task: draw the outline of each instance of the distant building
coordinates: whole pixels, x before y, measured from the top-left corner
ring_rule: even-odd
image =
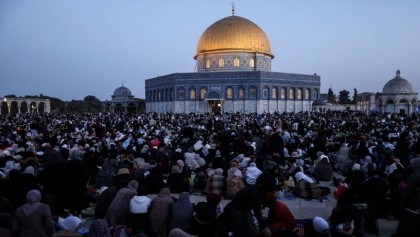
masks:
[[[374,111],[386,113],[395,113],[410,114],[418,111],[417,104],[418,106],[417,97],[418,93],[414,92],[413,88],[410,82],[400,76],[400,70],[397,70],[396,75],[393,79],[389,80],[383,87],[382,93],[375,93],[367,92],[357,95],[357,101],[356,108],[361,111],[370,112]]]
[[[111,112],[115,113],[122,112],[128,112],[133,113],[142,111],[144,107],[144,101],[138,100],[140,99],[135,99],[130,90],[122,85],[122,86],[115,89],[114,93],[111,97],[111,100],[107,100],[102,102],[103,111],[106,112]]]
[[[256,112],[260,113],[265,112],[286,111],[291,112],[308,111],[312,110],[312,102],[318,98],[320,86],[320,76],[275,72],[271,72],[271,60],[275,57],[272,53],[269,40],[263,30],[250,20],[233,15],[216,22],[206,29],[199,39],[194,58],[197,62],[196,66],[197,72],[187,73],[176,73],[150,79],[145,81],[146,99],[146,112],[172,112],[179,113],[202,112]]]
[[[1,99],[0,114],[6,114],[29,113],[47,113],[51,112],[50,100],[46,98],[34,97],[3,97]]]

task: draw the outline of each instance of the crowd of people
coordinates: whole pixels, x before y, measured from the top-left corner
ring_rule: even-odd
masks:
[[[419,115],[368,113],[349,111],[246,114],[170,114],[145,113],[139,114],[120,113],[77,114],[61,113],[1,115],[0,124],[0,236],[107,236],[128,234],[132,236],[300,236],[362,236],[363,232],[378,233],[377,218],[393,218],[399,221],[396,236],[409,236],[419,230],[420,192],[420,137]],[[331,191],[337,199],[337,205],[328,218],[316,216],[307,220],[297,220],[281,199],[287,196],[324,202]],[[83,226],[83,214],[93,209],[95,219],[87,229]],[[205,195],[207,202],[191,203],[190,194]],[[336,190],[321,186],[325,182],[335,183]],[[225,207],[220,206],[222,198],[231,200]],[[263,216],[263,208],[268,208],[268,214]]]

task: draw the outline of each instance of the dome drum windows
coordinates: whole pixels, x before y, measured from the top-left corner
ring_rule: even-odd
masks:
[[[225,67],[225,60],[222,58],[221,57],[218,61],[218,66],[221,68]]]
[[[237,57],[235,57],[233,61],[234,67],[240,67],[240,59]]]

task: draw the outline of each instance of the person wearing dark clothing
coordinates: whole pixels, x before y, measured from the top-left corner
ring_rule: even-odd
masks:
[[[230,209],[230,220],[233,233],[234,231],[234,236],[257,236],[262,230],[263,221],[262,217],[262,213],[261,209],[265,198],[266,192],[261,184],[247,186],[236,193],[231,202]],[[255,216],[258,225],[253,221]],[[253,213],[252,215],[251,210]]]

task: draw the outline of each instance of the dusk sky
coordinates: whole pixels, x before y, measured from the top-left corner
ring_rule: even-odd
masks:
[[[0,96],[13,94],[19,96],[42,94],[64,100],[81,99],[91,94],[102,100],[110,99],[115,89],[123,84],[130,89],[135,97],[144,99],[146,79],[178,72],[194,72],[196,63],[193,58],[200,35],[214,22],[231,14],[231,0],[120,0],[116,1],[96,0],[0,0]],[[261,27],[270,40],[272,52],[275,57],[272,62],[272,71],[279,72],[310,74],[316,73],[321,76],[321,93],[326,93],[330,86],[337,95],[340,90],[347,89],[353,96],[353,88],[357,88],[359,92],[380,92],[386,82],[394,77],[397,69],[401,69],[401,76],[411,82],[416,92],[420,92],[420,0],[236,0],[236,15],[247,18]]]

